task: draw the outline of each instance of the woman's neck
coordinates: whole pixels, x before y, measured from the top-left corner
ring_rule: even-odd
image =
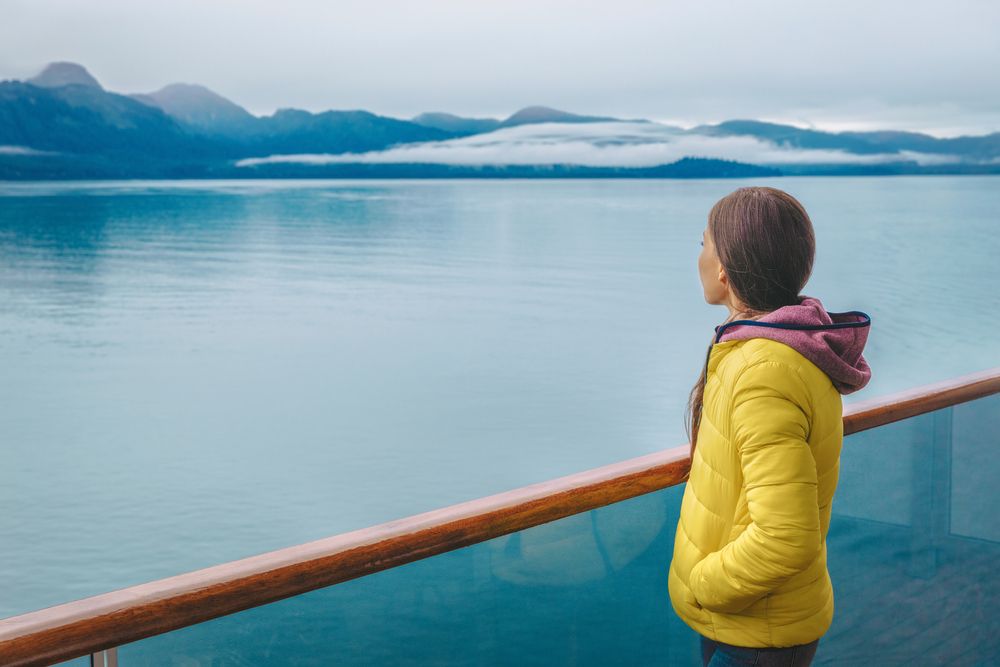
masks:
[[[727,322],[739,319],[751,319],[755,320],[766,314],[766,312],[759,312],[743,307],[742,308],[729,305],[730,314]]]

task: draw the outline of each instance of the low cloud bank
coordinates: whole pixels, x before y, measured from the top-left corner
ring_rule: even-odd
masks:
[[[42,151],[25,146],[11,145],[0,145],[0,155],[18,155],[29,156],[52,155],[57,154],[50,151]]]
[[[747,136],[719,137],[684,133],[676,128],[655,123],[604,122],[579,124],[567,123],[548,123],[501,129],[490,133],[449,140],[408,144],[383,150],[360,153],[276,155],[238,160],[236,166],[245,167],[272,164],[401,163],[425,163],[468,166],[479,165],[530,165],[559,164],[601,167],[649,167],[672,163],[685,157],[723,159],[761,165],[804,164],[873,164],[911,160],[923,165],[962,162],[958,156],[919,153],[910,151],[862,155],[844,151],[788,148]]]

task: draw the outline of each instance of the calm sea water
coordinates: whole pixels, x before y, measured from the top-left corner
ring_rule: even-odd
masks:
[[[743,184],[774,185],[800,198],[814,220],[818,249],[814,274],[804,293],[821,299],[829,310],[864,310],[874,320],[866,355],[875,372],[871,384],[847,403],[1000,365],[1000,177],[895,177],[675,181],[171,182],[0,184],[0,364],[0,617],[310,540],[682,444],[684,403],[724,309],[704,304],[695,266],[707,212],[717,199]]]

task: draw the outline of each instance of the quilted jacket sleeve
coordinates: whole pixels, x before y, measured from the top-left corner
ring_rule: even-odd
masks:
[[[807,441],[810,425],[806,412],[809,408],[808,389],[795,369],[776,361],[755,362],[743,370],[734,385],[731,430],[733,442],[739,454],[751,522],[739,536],[720,550],[709,554],[694,566],[688,582],[697,601],[708,610],[726,613],[739,612],[809,565],[822,549],[822,542],[817,495],[817,476],[815,460]]]

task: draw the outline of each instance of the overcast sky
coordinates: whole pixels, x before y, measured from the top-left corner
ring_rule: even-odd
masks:
[[[525,105],[540,104],[580,113],[651,119],[685,126],[737,118],[755,118],[823,129],[909,129],[944,136],[1000,132],[1000,3],[993,0],[787,2],[520,0],[489,1],[217,0],[92,0],[0,0],[0,78],[28,78],[52,60],[80,62],[110,91],[149,92],[172,82],[201,83],[260,115],[279,108],[360,109],[406,118],[424,111],[446,111],[462,115],[504,117]]]

